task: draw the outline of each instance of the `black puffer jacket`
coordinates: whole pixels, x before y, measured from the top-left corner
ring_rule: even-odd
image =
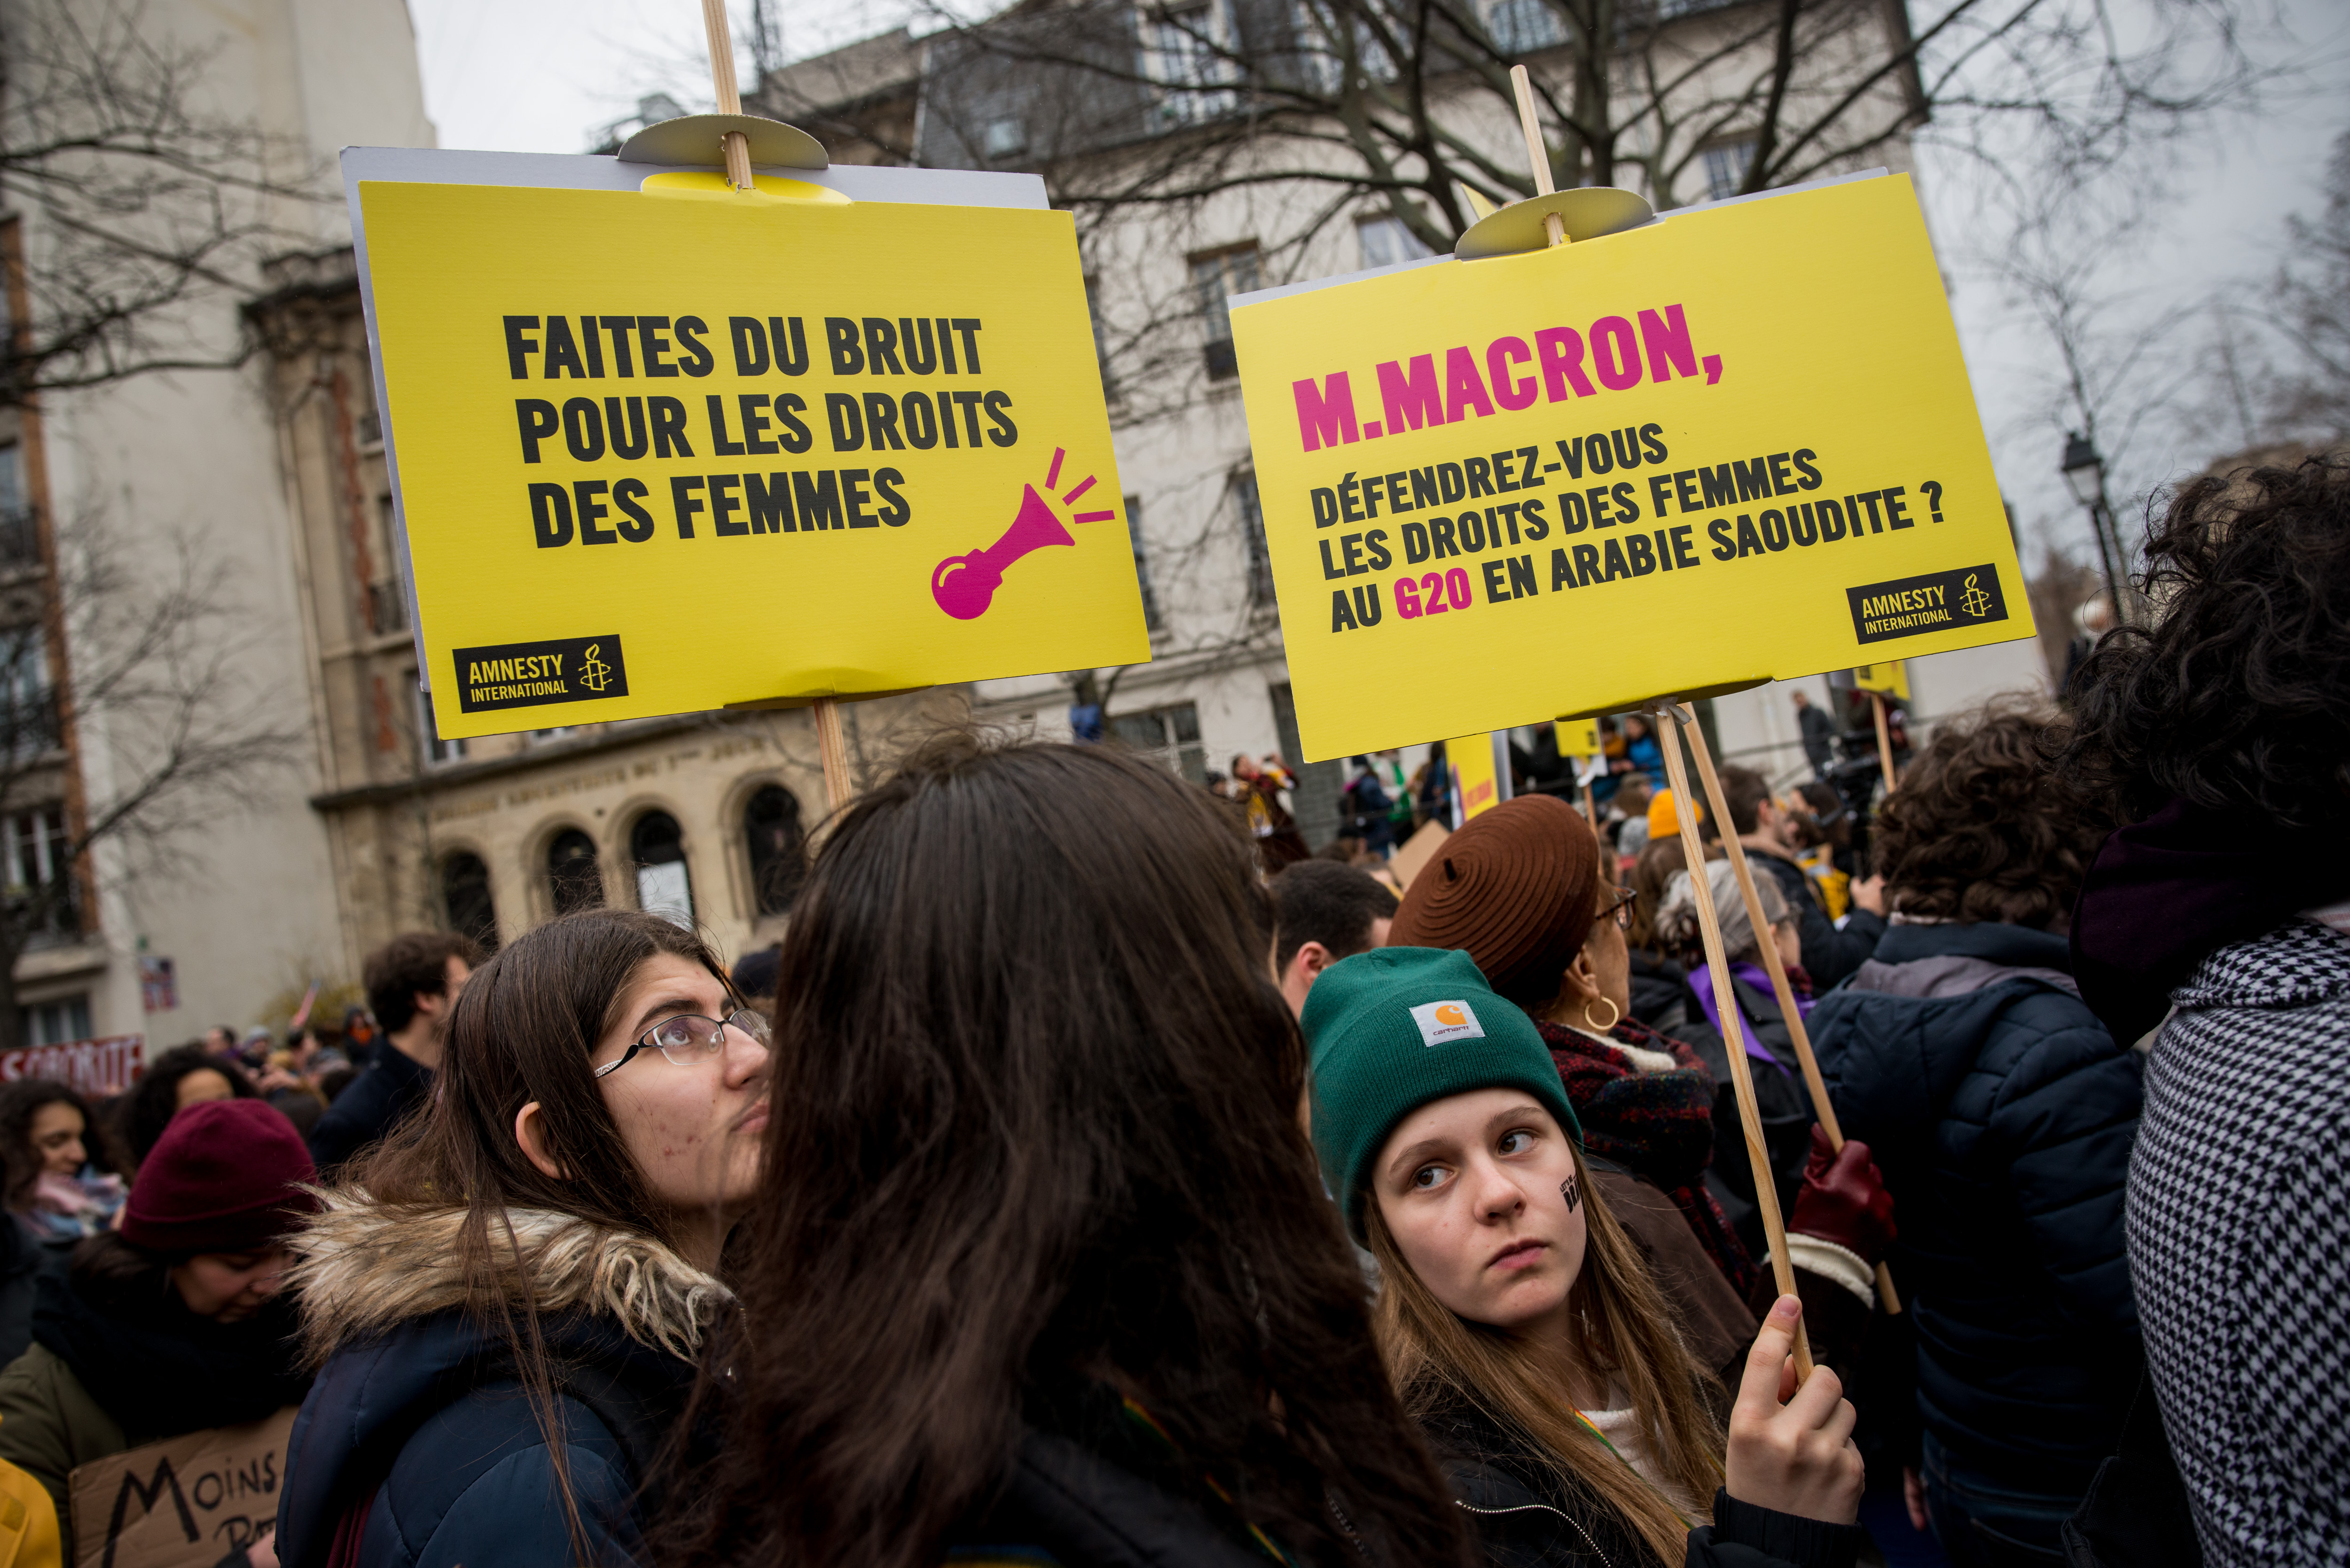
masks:
[[[1666,1568],[1614,1507],[1542,1460],[1529,1444],[1466,1403],[1448,1403],[1423,1424],[1458,1504],[1473,1517],[1487,1568]],[[1681,1568],[1851,1568],[1864,1533],[1856,1525],[1835,1525],[1745,1504],[1717,1490],[1713,1501],[1714,1523],[1690,1531]]]
[[[1824,999],[1808,1023],[1825,1083],[1846,1135],[1868,1142],[1899,1208],[1899,1238],[1887,1262],[1915,1315],[1918,1413],[1925,1427],[1967,1469],[2036,1496],[2081,1495],[2101,1459],[2114,1451],[2143,1360],[2124,1236],[2125,1184],[2143,1099],[2141,1059],[2116,1043],[2070,987],[2066,939],[2012,925],[1896,925],[1850,982]]]

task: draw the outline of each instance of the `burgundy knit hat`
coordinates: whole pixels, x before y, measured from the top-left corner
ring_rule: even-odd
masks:
[[[231,1099],[201,1103],[176,1113],[138,1173],[118,1229],[124,1240],[149,1251],[180,1254],[255,1252],[274,1246],[317,1205],[296,1185],[315,1181],[317,1172],[303,1142],[283,1113],[261,1099]]]
[[[1389,944],[1467,951],[1498,993],[1524,1007],[1539,1007],[1556,996],[1565,971],[1588,936],[1596,911],[1597,844],[1591,828],[1573,807],[1553,795],[1528,795],[1503,803],[1482,813],[1443,840],[1436,857],[1416,875],[1391,926]]]

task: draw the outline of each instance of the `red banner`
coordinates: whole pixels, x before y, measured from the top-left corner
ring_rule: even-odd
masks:
[[[112,1095],[127,1089],[143,1071],[143,1035],[130,1034],[0,1052],[0,1083],[29,1078],[62,1080],[87,1096]]]

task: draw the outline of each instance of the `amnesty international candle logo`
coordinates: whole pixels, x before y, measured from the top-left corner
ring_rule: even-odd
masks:
[[[1865,644],[2008,618],[1995,566],[1984,564],[1847,588],[1856,637]]]
[[[625,696],[629,690],[620,639],[616,633],[598,637],[554,639],[453,649],[460,711],[473,712]]]

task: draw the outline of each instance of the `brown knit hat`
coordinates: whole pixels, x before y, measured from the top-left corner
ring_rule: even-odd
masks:
[[[1565,971],[1586,940],[1596,913],[1598,861],[1596,838],[1580,814],[1556,796],[1529,795],[1506,802],[1482,814],[1443,840],[1436,857],[1415,877],[1388,933],[1390,945],[1459,950],[1468,953],[1497,993],[1526,1008],[1539,1007],[1556,997]]]

